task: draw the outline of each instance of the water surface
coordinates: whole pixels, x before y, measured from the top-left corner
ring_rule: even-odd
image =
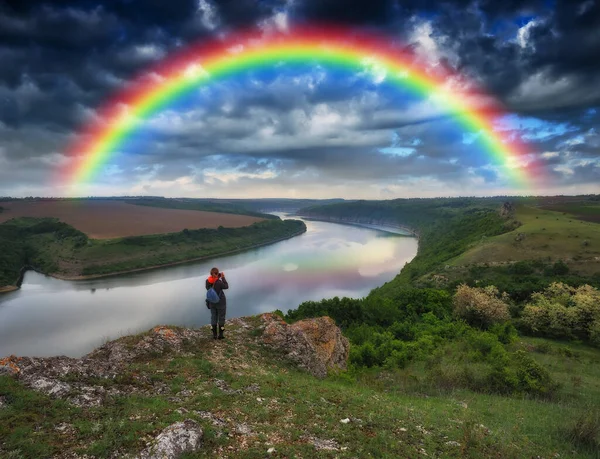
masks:
[[[344,296],[358,298],[363,297],[373,288],[391,280],[417,252],[417,240],[370,228],[306,220],[307,232],[297,237],[242,253],[205,261],[112,277],[81,281],[62,281],[32,272],[27,272],[20,290],[0,296],[0,357],[10,354],[36,356],[65,355],[77,357],[85,354],[109,339],[146,330],[158,324],[167,324],[191,327],[201,326],[210,323],[210,312],[204,305],[206,276],[214,265],[224,272],[231,288],[227,292],[227,318],[252,315],[277,309],[284,311],[295,308],[304,301]]]

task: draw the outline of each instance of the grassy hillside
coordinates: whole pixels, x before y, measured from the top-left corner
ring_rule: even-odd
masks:
[[[21,269],[26,266],[33,266],[43,272],[55,272],[58,268],[57,260],[52,251],[52,247],[68,247],[75,250],[84,246],[88,241],[87,236],[79,231],[66,224],[53,219],[43,219],[24,218],[11,220],[0,225],[0,288],[7,286],[15,286],[19,280]],[[45,255],[40,250],[47,249],[49,254]]]
[[[550,377],[563,384],[553,399],[524,396],[506,396],[444,386],[424,377],[424,366],[411,366],[402,372],[390,370],[332,375],[325,380],[319,380],[291,366],[256,343],[260,332],[255,318],[245,318],[228,326],[229,339],[214,343],[206,326],[199,340],[188,343],[181,353],[148,354],[128,366],[113,379],[98,379],[84,376],[65,378],[65,382],[99,385],[118,395],[98,407],[79,408],[26,389],[11,378],[0,376],[0,396],[7,404],[0,412],[0,452],[3,457],[72,457],[76,454],[105,458],[137,453],[167,425],[186,419],[196,420],[204,429],[204,441],[200,452],[183,456],[187,458],[216,457],[248,458],[267,457],[309,457],[338,458],[374,457],[515,458],[531,457],[598,458],[597,450],[585,427],[599,428],[591,406],[600,396],[599,375],[600,351],[577,345],[567,347],[538,339],[523,339],[510,345],[538,364],[549,366]],[[122,338],[132,346],[148,334]]]
[[[343,377],[350,383],[377,389],[387,394],[397,395],[407,404],[424,403],[435,415],[429,422],[430,427],[456,422],[455,429],[464,428],[465,420],[443,405],[455,403],[473,411],[479,420],[473,422],[485,425],[486,440],[497,439],[476,451],[451,453],[439,449],[434,453],[444,457],[574,457],[597,457],[600,450],[600,362],[600,291],[585,287],[564,298],[565,287],[554,285],[541,296],[528,298],[528,304],[520,305],[482,289],[468,289],[470,296],[461,303],[460,296],[446,290],[404,287],[386,295],[370,295],[364,299],[337,298],[306,302],[284,314],[288,322],[325,315],[332,317],[350,340],[350,370]],[[529,337],[527,333],[557,337],[563,341]],[[467,305],[469,315],[460,315],[459,304]],[[472,432],[458,440],[464,446]],[[498,305],[505,309],[502,316],[496,314]]]
[[[447,287],[451,289],[461,282],[494,284],[520,300],[555,281],[566,281],[576,285],[584,283],[600,286],[600,225],[576,219],[568,214],[542,209],[538,198],[521,198],[512,207],[512,212],[500,213],[506,197],[488,198],[408,199],[385,201],[362,201],[302,209],[301,214],[317,217],[361,218],[366,222],[389,221],[413,227],[419,234],[419,252],[394,280],[374,290],[374,294],[394,296],[395,292],[409,285],[427,287]],[[581,206],[579,201],[563,201],[562,206]]]
[[[534,292],[541,290],[552,282],[561,281],[575,286],[585,284],[600,286],[600,224],[578,220],[566,214],[527,206],[516,206],[515,218],[523,224],[512,231],[484,239],[461,255],[447,262],[447,265],[438,267],[419,280],[419,285],[453,287],[462,282],[472,285],[495,285],[503,291],[509,292],[515,300],[523,300]]]
[[[510,232],[487,239],[453,260],[452,265],[466,265],[476,263],[509,262],[525,260],[544,259],[550,261],[562,260],[589,273],[590,268],[594,273],[594,261],[600,261],[600,241],[600,225],[585,221],[578,220],[569,214],[522,205],[516,207],[514,218],[521,222],[521,226]],[[579,206],[574,205],[576,213]],[[600,271],[600,264],[595,268]]]
[[[53,219],[38,219],[24,218],[10,220],[0,226],[0,286],[15,285],[22,267],[26,265],[48,274],[70,277],[85,275],[101,275],[146,268],[238,251],[290,237],[305,231],[306,227],[302,221],[273,219],[255,223],[246,227],[190,230],[161,235],[140,236],[106,240],[93,240],[66,224]]]

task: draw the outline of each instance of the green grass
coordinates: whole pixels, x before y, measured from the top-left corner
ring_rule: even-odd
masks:
[[[588,265],[590,270],[600,270],[600,263],[597,263],[596,257],[600,257],[600,225],[589,222],[580,221],[562,213],[526,206],[518,206],[515,217],[523,225],[507,233],[488,238],[453,260],[449,264],[456,266],[478,263],[513,262],[513,261],[542,259],[547,260],[564,260],[575,265],[580,269],[585,269],[584,265]],[[515,240],[518,234],[525,235],[520,241]]]
[[[147,388],[147,381],[166,383],[168,393],[148,397],[137,395],[118,397],[98,408],[79,409],[28,390],[10,378],[0,376],[0,394],[9,400],[8,407],[0,410],[0,451],[4,457],[41,457],[67,452],[106,457],[117,451],[121,454],[139,452],[161,429],[174,422],[188,418],[196,420],[205,430],[204,445],[199,452],[184,457],[264,457],[269,447],[275,447],[274,457],[419,457],[424,450],[430,457],[509,458],[534,457],[599,458],[595,445],[581,442],[572,433],[580,418],[588,413],[600,395],[599,374],[600,351],[581,345],[569,345],[547,340],[524,338],[513,345],[545,365],[562,386],[553,400],[525,397],[509,397],[460,389],[441,389],[425,380],[426,368],[417,364],[395,371],[372,370],[333,374],[324,382],[297,370],[256,345],[249,332],[231,327],[228,341],[215,343],[208,338],[188,346],[185,355],[165,355],[140,360],[124,371],[114,385],[138,384],[140,389]],[[312,438],[336,441],[340,449],[336,451],[317,451],[308,439]],[[228,394],[216,388],[213,378],[221,379],[240,394]],[[224,421],[220,427],[201,417],[196,411],[207,411]],[[75,429],[69,434],[60,433],[53,428],[64,421]],[[237,433],[236,427],[244,422],[253,430],[250,435]],[[194,392],[189,399],[174,399],[183,388]],[[260,386],[257,392],[245,391],[252,383]],[[592,437],[600,433],[591,423]],[[180,406],[189,411],[181,414],[176,411]],[[345,424],[339,421],[347,418],[351,421]]]

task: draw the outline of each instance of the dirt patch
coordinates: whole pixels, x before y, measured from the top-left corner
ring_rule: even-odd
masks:
[[[68,224],[85,233],[92,238],[101,239],[178,232],[186,228],[190,229],[228,227],[240,227],[249,225],[264,219],[248,216],[201,211],[159,208],[133,205],[122,201],[99,200],[87,201],[59,201],[22,201],[0,202],[0,207],[4,207],[4,212],[0,213],[0,224],[15,217],[54,217]]]

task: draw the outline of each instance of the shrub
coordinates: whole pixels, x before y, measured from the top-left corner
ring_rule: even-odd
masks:
[[[553,265],[552,272],[555,275],[565,275],[569,273],[569,267],[562,261],[558,261]]]
[[[504,344],[510,344],[514,342],[518,338],[518,333],[516,329],[512,324],[508,323],[504,323],[500,324],[497,324],[491,327],[489,331],[497,336],[499,341]]]
[[[528,393],[539,395],[544,395],[551,396],[557,390],[559,386],[551,377],[548,371],[530,357],[523,351],[516,351],[514,354],[514,359],[519,390]]]
[[[590,343],[596,347],[600,347],[600,319],[594,321],[592,325],[590,327]]]
[[[502,348],[502,346],[497,337],[497,336],[490,332],[482,332],[474,330],[472,332],[467,334],[466,338],[467,344],[475,351],[470,355],[477,360],[485,360],[492,352],[496,348]]]
[[[598,336],[598,322],[600,322],[600,291],[588,285],[584,285],[577,288],[571,287],[562,283],[553,283],[542,292],[533,294],[530,302],[525,307],[522,314],[522,323],[526,331],[534,334],[556,338],[581,339],[588,341],[593,344],[597,344]]]
[[[509,270],[507,271],[520,275],[526,275],[534,273],[534,269],[529,261],[520,261],[515,263],[507,269]]]
[[[507,321],[510,317],[508,306],[506,302],[499,297],[499,293],[496,287],[490,286],[482,288],[470,287],[465,284],[461,284],[457,289],[453,302],[454,311],[455,315],[466,320],[469,324],[483,328],[487,328],[497,323],[501,323]]]

